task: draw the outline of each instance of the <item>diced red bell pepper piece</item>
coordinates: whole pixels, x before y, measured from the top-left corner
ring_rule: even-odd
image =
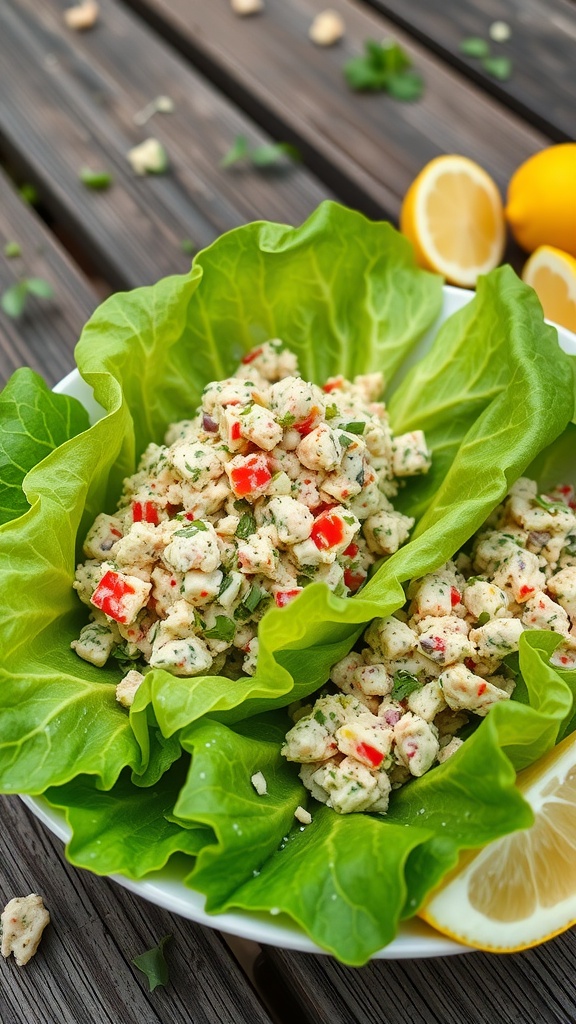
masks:
[[[451,587],[450,593],[451,601],[451,606],[454,607],[461,603],[461,594],[459,590],[455,587]]]
[[[362,570],[353,571],[350,569],[344,569],[344,582],[347,588],[353,593],[357,591],[361,585],[365,582],[367,574]]]
[[[344,525],[341,517],[338,513],[325,512],[316,518],[311,530],[311,539],[319,550],[327,550],[341,543],[344,537]]]
[[[241,360],[244,365],[249,364],[257,358],[262,352],[262,348],[259,347],[247,353]]]
[[[371,745],[363,742],[360,742],[356,748],[356,755],[360,760],[369,762],[374,767],[378,767],[384,759],[384,754]]]
[[[240,439],[241,435],[241,427],[239,422],[235,420],[232,424],[230,432],[230,438],[232,441],[236,441]]]
[[[488,683],[484,682],[479,684],[477,690],[477,694],[478,696],[482,696],[486,690],[487,688],[487,684]]]
[[[343,377],[339,377],[327,383],[323,386],[323,391],[326,393],[330,393],[335,390],[341,389],[343,385],[344,379]]]
[[[531,587],[527,585],[523,585],[520,589],[519,593],[519,597],[520,601],[526,600],[530,595],[534,593],[535,588]]]
[[[321,410],[316,406],[312,406],[309,414],[303,421],[294,424],[294,429],[304,436],[311,432],[317,424],[321,415]]]
[[[117,622],[126,623],[127,619],[122,606],[123,598],[127,595],[135,593],[134,588],[117,573],[109,569],[102,578],[91,599],[91,603]]]
[[[254,455],[246,458],[244,464],[233,469],[230,474],[230,478],[232,489],[237,497],[242,497],[263,491],[273,477],[264,458],[260,455]]]
[[[292,588],[294,589],[277,591],[275,595],[275,603],[280,608],[284,607],[296,598],[301,593],[303,588]]]
[[[342,554],[346,557],[353,558],[358,554],[359,548],[356,543],[352,542],[345,550]]]
[[[133,522],[135,523],[144,521],[153,525],[158,525],[159,521],[158,511],[153,502],[147,501],[143,502],[137,501],[132,502],[132,512]]]

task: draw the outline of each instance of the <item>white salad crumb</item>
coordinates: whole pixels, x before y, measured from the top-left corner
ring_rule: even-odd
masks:
[[[116,687],[116,699],[124,708],[130,708],[134,701],[136,693],[141,684],[144,680],[144,676],[136,670],[130,670]]]
[[[150,138],[128,151],[127,158],[136,174],[140,176],[148,174],[157,174],[162,173],[168,169],[168,158],[166,150],[162,143],[158,139]]]
[[[65,9],[63,13],[64,20],[67,26],[76,31],[83,31],[93,27],[99,17],[100,9],[96,0],[83,0],[83,2]]]
[[[294,812],[294,816],[300,823],[304,825],[308,825],[312,823],[312,815],[306,809],[299,805]]]
[[[265,777],[262,772],[259,771],[251,776],[251,782],[254,788],[258,795],[262,796],[267,794],[267,783]]]
[[[261,12],[263,10],[264,6],[263,0],[230,0],[231,9],[232,9],[234,13],[240,16],[246,16]]]
[[[294,708],[294,725],[286,735],[282,753],[289,760],[301,764],[300,777],[312,796],[340,813],[363,811],[386,813],[390,791],[454,756],[464,741],[457,735],[470,720],[469,716],[485,717],[495,704],[509,700],[515,688],[514,674],[504,659],[516,652],[524,629],[551,630],[562,638],[550,661],[564,670],[576,668],[576,502],[572,486],[558,486],[546,494],[539,494],[536,483],[522,477],[473,540],[470,557],[462,553],[433,572],[409,584],[407,607],[391,616],[373,621],[365,633],[361,649],[345,656],[332,668],[331,681],[341,692],[321,695],[311,706]],[[413,435],[407,461],[409,465],[421,443]]]
[[[362,586],[374,561],[392,554],[408,539],[413,520],[395,511],[391,502],[404,478],[427,472],[431,459],[421,431],[394,437],[384,404],[377,400],[383,388],[382,374],[364,374],[349,381],[341,376],[330,378],[322,387],[301,378],[295,355],[275,338],[249,351],[232,377],[206,385],[200,405],[190,417],[169,426],[163,444],[149,444],[133,476],[126,479],[117,512],[98,514],[84,541],[84,562],[78,566],[74,586],[81,601],[90,608],[91,619],[71,646],[81,658],[101,668],[112,657],[133,670],[118,686],[117,700],[130,708],[144,663],[182,677],[224,673],[232,678],[256,673],[258,658],[258,624],[268,607],[285,608],[313,581],[323,581],[338,597],[353,594]],[[377,694],[386,683],[374,674],[364,684]]]
[[[342,38],[345,32],[345,25],[344,20],[339,13],[331,9],[327,9],[319,13],[314,19],[309,30],[309,37],[313,43],[319,46],[332,46]]]
[[[2,935],[0,951],[3,957],[8,958],[12,952],[18,966],[24,966],[36,953],[44,930],[50,921],[50,916],[40,895],[32,893],[25,897],[16,897],[9,901],[0,917]]]

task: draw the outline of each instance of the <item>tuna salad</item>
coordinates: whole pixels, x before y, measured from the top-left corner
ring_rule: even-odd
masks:
[[[459,734],[479,716],[484,717],[496,703],[509,700],[514,690],[514,672],[505,659],[516,651],[524,629],[552,630],[562,638],[550,661],[564,670],[576,668],[576,519],[573,487],[560,485],[547,494],[539,494],[536,482],[522,477],[473,540],[469,553],[462,552],[437,570],[408,585],[406,606],[391,616],[373,621],[363,637],[365,646],[341,659],[332,669],[331,680],[338,692],[322,694],[313,705],[291,708],[295,726],[288,732],[282,751],[287,759],[301,764],[300,777],[315,798],[341,813],[364,811],[386,813],[391,791],[451,757],[464,741]]]
[[[332,377],[321,387],[300,378],[296,356],[277,339],[250,350],[231,378],[207,384],[194,418],[170,425],[163,444],[149,444],[134,475],[126,480],[117,513],[99,513],[83,544],[86,561],[78,566],[74,585],[79,597],[91,609],[91,619],[71,646],[82,659],[102,667],[111,655],[131,669],[118,688],[118,700],[129,707],[142,677],[138,661],[183,677],[204,674],[254,674],[258,651],[257,626],[268,606],[285,607],[312,581],[323,581],[338,596],[356,593],[373,563],[394,553],[407,539],[414,520],[393,509],[392,501],[403,478],[428,472],[431,457],[421,430],[394,437],[381,396],[384,380],[379,372],[348,379]]]

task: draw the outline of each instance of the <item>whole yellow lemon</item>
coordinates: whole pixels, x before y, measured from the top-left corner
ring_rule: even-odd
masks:
[[[509,184],[505,214],[516,241],[526,250],[531,252],[541,245],[550,245],[576,256],[576,143],[561,143],[540,151],[526,161],[516,170]]]

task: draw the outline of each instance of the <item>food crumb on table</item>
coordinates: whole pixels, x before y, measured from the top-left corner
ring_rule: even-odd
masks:
[[[254,788],[258,795],[262,796],[267,794],[267,782],[263,773],[259,771],[251,776],[251,782]]]
[[[299,805],[294,812],[294,816],[300,823],[304,825],[308,825],[312,823],[312,817],[309,811]]]
[[[0,951],[3,957],[8,958],[12,952],[18,966],[24,966],[36,953],[44,930],[50,921],[50,914],[44,905],[42,897],[34,892],[25,897],[16,897],[9,901],[0,917],[2,929],[2,935]]]
[[[70,28],[76,31],[83,31],[93,27],[96,23],[99,17],[100,9],[96,0],[83,0],[83,2],[70,7],[64,10],[63,14],[66,25]]]

